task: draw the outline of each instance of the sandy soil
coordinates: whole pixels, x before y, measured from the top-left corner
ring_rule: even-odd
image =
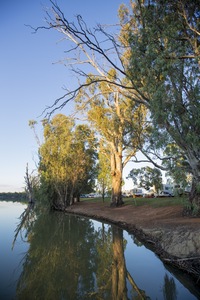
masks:
[[[183,209],[180,205],[159,208],[155,208],[148,205],[138,206],[127,204],[121,207],[116,208],[112,208],[107,204],[101,203],[93,203],[89,200],[80,202],[66,209],[66,212],[90,217],[94,219],[99,220],[118,225],[129,232],[135,234],[147,247],[152,249],[163,261],[177,267],[190,274],[200,285],[200,218],[184,217],[182,214]]]

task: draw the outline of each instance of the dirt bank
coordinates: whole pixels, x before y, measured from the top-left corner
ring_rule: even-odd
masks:
[[[101,203],[91,203],[89,200],[87,201],[80,202],[66,209],[66,212],[90,217],[94,219],[104,221],[115,224],[121,227],[131,233],[134,233],[143,243],[154,251],[164,262],[177,267],[190,274],[199,286],[200,284],[200,218],[184,217],[182,215],[183,206],[173,206],[157,208],[147,205],[141,206],[127,205],[117,208],[112,208],[107,204]]]

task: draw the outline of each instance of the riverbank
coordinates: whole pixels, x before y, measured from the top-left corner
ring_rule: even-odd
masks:
[[[96,202],[95,203],[90,200],[82,201],[66,209],[66,213],[71,213],[88,217],[98,220],[103,221],[117,225],[131,233],[132,233],[149,248],[153,251],[166,263],[175,266],[192,276],[196,283],[200,286],[200,218],[184,217],[182,215],[183,208],[182,205],[177,205],[161,207],[153,207],[147,204],[140,206],[125,203],[125,205],[117,208],[111,208],[108,203]]]

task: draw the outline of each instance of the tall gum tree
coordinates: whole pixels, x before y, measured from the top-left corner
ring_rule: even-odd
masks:
[[[199,138],[200,130],[200,93],[199,78],[200,56],[200,48],[199,38],[200,34],[198,22],[200,7],[199,1],[189,1],[131,1],[131,9],[122,6],[120,12],[122,27],[121,35],[122,39],[128,41],[129,49],[129,58],[130,64],[126,67],[128,75],[147,100],[151,113],[151,117],[158,126],[165,129],[170,135],[184,154],[190,167],[193,178],[192,190],[190,195],[191,211],[198,214],[200,211],[200,146]]]
[[[128,91],[129,87],[126,79],[121,76],[126,74],[118,68],[115,69],[111,60],[112,53],[106,54],[104,58],[109,60],[108,66],[104,68],[97,60],[105,53],[101,50],[100,45],[91,31],[87,29],[86,25],[80,16],[77,16],[79,29],[75,25],[68,22],[57,4],[51,1],[52,5],[52,19],[49,12],[47,22],[50,26],[40,28],[46,29],[54,28],[60,33],[64,35],[66,41],[72,42],[75,45],[67,53],[67,60],[70,61],[70,59],[77,65],[87,66],[87,72],[81,69],[72,67],[79,78],[79,82],[83,77],[83,83],[74,91],[70,91],[57,100],[50,109],[50,115],[58,108],[64,107],[70,99],[75,99],[80,101],[79,110],[87,111],[87,119],[97,131],[99,136],[102,138],[109,148],[110,154],[110,164],[112,180],[112,187],[111,206],[118,206],[123,204],[121,189],[122,189],[122,179],[123,169],[132,156],[136,154],[139,146],[142,142],[141,133],[145,126],[146,110],[142,103],[135,103],[132,98],[126,97],[127,93],[122,93],[122,90]],[[75,61],[71,55],[79,47],[82,53],[77,53]],[[94,48],[91,54],[88,53],[87,46]],[[89,66],[94,72],[89,74],[88,67]],[[114,40],[112,46],[116,46]],[[134,88],[133,94],[137,94]],[[97,52],[98,59],[94,53]],[[53,23],[53,15],[55,19]],[[92,40],[87,35],[88,33]],[[95,47],[95,41],[97,44]]]
[[[112,185],[111,206],[118,206],[123,204],[122,195],[122,179],[124,166],[126,165],[133,155],[135,155],[138,150],[138,145],[141,145],[143,131],[145,131],[146,125],[146,110],[144,106],[137,104],[129,99],[125,99],[113,86],[106,83],[101,83],[90,89],[83,89],[77,98],[78,106],[77,104],[77,109],[86,114],[86,118],[97,133],[97,135],[101,141],[101,145],[104,145],[104,149],[100,148],[101,154],[109,155]],[[110,74],[114,77],[115,70],[110,70]]]
[[[185,0],[173,1],[164,1],[160,0],[152,1],[139,0],[130,2],[130,7],[121,6],[119,11],[120,23],[120,34],[113,34],[108,27],[99,25],[93,31],[88,28],[81,16],[77,16],[76,22],[69,22],[57,4],[50,0],[53,9],[46,15],[47,26],[37,27],[35,31],[42,29],[55,29],[62,35],[67,47],[66,53],[69,66],[83,81],[79,80],[77,88],[72,91],[67,91],[64,95],[57,99],[53,105],[48,108],[51,112],[55,109],[64,107],[70,99],[74,99],[79,91],[89,85],[94,85],[98,82],[106,82],[116,86],[120,94],[138,103],[144,104],[151,111],[151,117],[155,124],[167,131],[186,156],[193,178],[192,190],[190,195],[191,211],[199,213],[200,209],[200,148],[199,135],[200,131],[199,100],[199,58],[200,54],[199,41],[200,30],[198,21],[200,8],[200,3],[196,0],[190,2]],[[98,76],[86,84],[84,78],[88,78],[88,68]],[[112,78],[107,75],[110,68],[115,68],[117,76]],[[126,84],[121,80],[126,77]]]

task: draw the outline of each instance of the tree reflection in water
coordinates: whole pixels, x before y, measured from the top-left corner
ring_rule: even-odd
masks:
[[[123,236],[123,230],[115,226],[102,224],[102,228],[96,230],[93,223],[90,219],[53,212],[55,213],[38,214],[30,228],[27,227],[28,239],[30,246],[23,263],[23,270],[17,285],[17,299],[74,299],[111,299],[115,300],[136,299],[151,299],[137,285],[127,269],[124,252],[127,243]],[[176,299],[176,285],[167,277],[165,277],[163,289],[163,296],[167,299]],[[128,292],[127,286],[128,282],[132,290]],[[19,224],[18,229],[23,227]],[[28,224],[23,221],[22,219],[23,224]]]
[[[34,203],[29,203],[29,204],[25,210],[23,212],[20,217],[20,221],[15,231],[14,239],[12,245],[12,249],[13,249],[17,238],[20,233],[25,229],[26,231],[25,237],[27,237],[28,233],[31,229],[33,224],[34,224],[36,218],[36,214],[34,208]]]
[[[35,218],[34,226],[30,220],[30,216],[27,209],[22,216],[21,221],[17,228],[17,235],[24,225],[27,230],[30,247],[23,263],[23,271],[19,279],[17,287],[17,299],[88,299],[88,297],[98,299],[116,299],[127,299],[126,278],[126,271],[124,255],[123,238],[123,230],[110,226],[107,232],[103,226],[101,231],[96,232],[91,220],[84,218],[72,216],[67,216],[61,213],[40,214]],[[32,213],[32,209],[28,210]]]
[[[89,292],[94,285],[95,280],[93,274],[95,271],[95,248],[94,229],[90,220],[71,216],[67,217],[63,214],[52,213],[41,216],[37,219],[31,233],[30,243],[30,247],[23,265],[23,271],[17,285],[17,299],[80,299],[80,295],[84,295],[86,291]]]
[[[168,278],[170,277],[166,274],[165,273],[163,288],[163,293],[164,299],[168,300],[168,299],[172,300],[176,300],[177,298],[177,292],[175,283],[173,278]]]

